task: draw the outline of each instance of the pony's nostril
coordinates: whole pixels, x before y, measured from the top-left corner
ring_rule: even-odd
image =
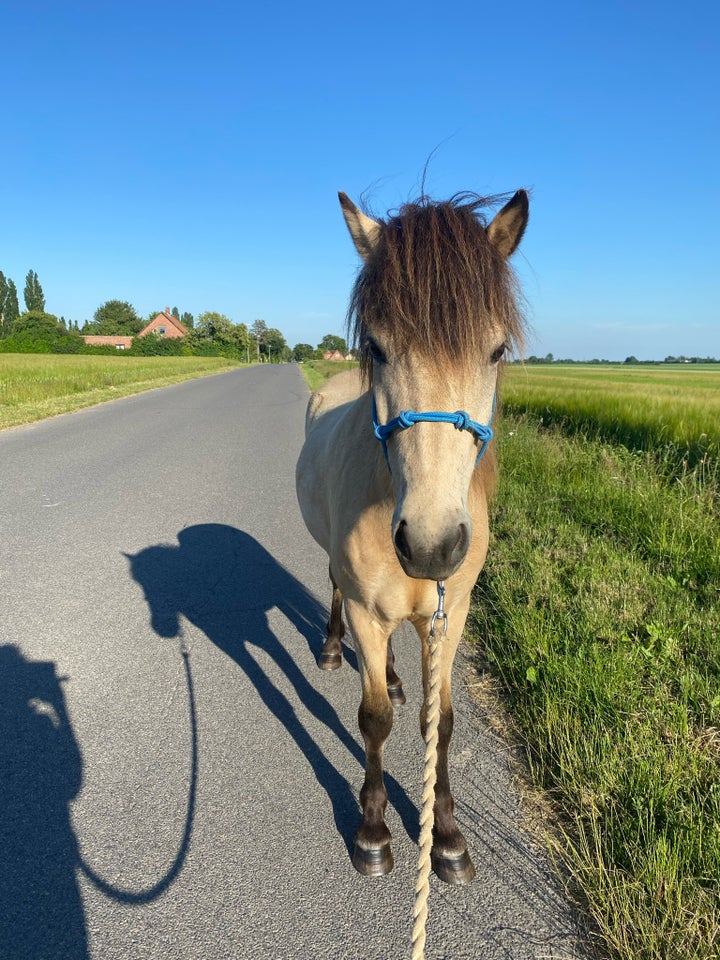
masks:
[[[411,552],[406,533],[407,523],[405,520],[401,520],[396,531],[394,539],[396,550],[406,561],[412,561]]]
[[[470,536],[468,524],[462,522],[458,528],[456,537],[449,556],[449,560],[453,565],[458,564],[464,559],[470,544]]]

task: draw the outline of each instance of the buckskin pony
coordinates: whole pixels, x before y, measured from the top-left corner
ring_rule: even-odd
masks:
[[[440,702],[431,865],[437,875],[449,883],[466,883],[475,875],[467,844],[456,823],[448,773],[448,751],[453,725],[450,672],[469,609],[471,593],[488,550],[488,499],[495,487],[496,461],[491,423],[496,404],[502,358],[522,342],[523,320],[518,283],[508,261],[520,242],[528,220],[528,194],[520,189],[489,222],[485,214],[492,203],[473,194],[461,194],[440,203],[423,197],[382,221],[365,215],[344,193],[338,194],[347,227],[363,262],[351,295],[348,325],[360,352],[360,367],[329,379],[310,399],[306,421],[306,439],[297,466],[297,492],[303,518],[312,536],[328,554],[333,594],[327,637],[319,658],[319,667],[332,670],[342,663],[343,606],[358,658],[362,689],[358,720],[366,750],[365,780],[360,795],[362,819],[354,838],[353,864],[362,875],[377,876],[392,870],[391,836],[384,819],[387,798],[382,771],[383,748],[392,728],[394,706],[406,700],[395,667],[390,635],[403,620],[410,620],[421,639],[424,695],[420,721],[425,736],[429,687],[428,636],[438,604],[438,582],[444,583],[445,636],[440,647]]]

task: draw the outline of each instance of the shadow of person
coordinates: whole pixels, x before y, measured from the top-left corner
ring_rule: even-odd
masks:
[[[82,757],[66,711],[61,677],[56,674],[55,663],[27,660],[15,645],[0,646],[0,957],[15,960],[78,960],[89,957],[84,913],[77,880],[78,850],[68,807],[82,786]]]
[[[187,528],[178,533],[178,546],[156,544],[128,557],[133,578],[141,585],[150,609],[152,627],[160,636],[170,638],[179,635],[181,615],[203,631],[214,644],[235,661],[253,683],[265,707],[280,720],[308,762],[316,778],[331,800],[337,830],[350,852],[359,808],[349,782],[332,764],[300,720],[293,705],[252,653],[257,647],[270,656],[314,718],[328,728],[363,767],[364,751],[342,722],[332,704],[308,682],[301,669],[270,628],[267,614],[276,607],[295,626],[316,657],[324,640],[327,611],[312,594],[248,533],[223,524],[204,524]],[[403,789],[388,776],[388,794],[411,836],[418,833],[418,812]]]

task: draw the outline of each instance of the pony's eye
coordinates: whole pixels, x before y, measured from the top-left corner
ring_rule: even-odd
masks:
[[[379,363],[383,364],[387,362],[387,358],[383,350],[382,350],[374,339],[368,337],[367,344],[369,352],[373,360]]]
[[[496,364],[502,358],[506,351],[507,345],[503,342],[491,355],[490,360],[492,364]]]

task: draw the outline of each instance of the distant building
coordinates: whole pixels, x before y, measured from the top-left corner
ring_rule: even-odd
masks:
[[[170,312],[170,308],[166,307],[164,311],[156,315],[154,319],[138,333],[139,338],[152,333],[163,338],[174,339],[182,338],[187,335],[188,329]],[[131,349],[133,336],[101,335],[84,335],[83,339],[88,346],[113,346],[119,350]]]
[[[181,338],[187,335],[188,330],[170,311],[170,307],[165,307],[165,310],[157,315],[145,328],[139,332],[138,336],[143,337],[150,333],[154,333],[164,338],[173,339]]]
[[[113,346],[119,350],[128,350],[132,348],[132,336],[91,335],[84,335],[83,339],[86,344],[92,346]]]
[[[353,360],[354,358],[353,353],[348,353],[347,355],[343,355],[339,350],[331,351],[324,351],[323,358],[324,360],[335,361],[340,361]]]

